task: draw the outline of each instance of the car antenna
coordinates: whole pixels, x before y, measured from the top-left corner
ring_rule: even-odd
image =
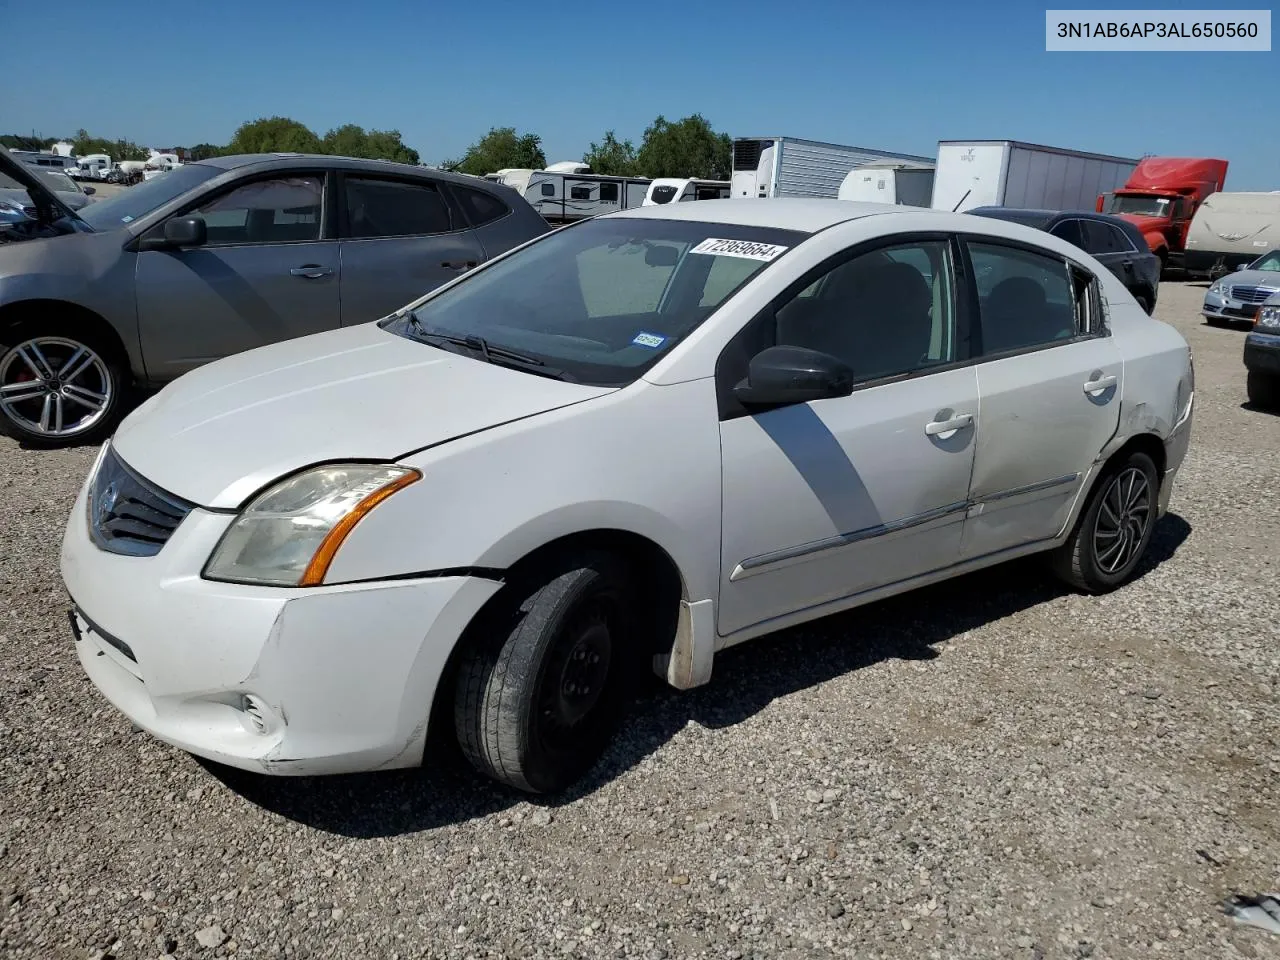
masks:
[[[970,189],[962,196],[955,206],[951,212],[955,212],[958,208],[964,201],[972,191]]]

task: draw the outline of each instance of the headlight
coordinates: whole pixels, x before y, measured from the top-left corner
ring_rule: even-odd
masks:
[[[276,483],[249,503],[222,537],[205,568],[204,577],[214,580],[282,586],[314,586],[322,583],[337,550],[355,525],[381,501],[422,477],[418,471],[392,464],[331,464],[311,469]]]
[[[1226,290],[1222,280],[1217,280],[1212,283],[1209,289],[1209,292],[1222,296],[1226,296]]]
[[[1256,319],[1256,326],[1260,328],[1275,329],[1280,330],[1280,305],[1269,305],[1261,308]]]

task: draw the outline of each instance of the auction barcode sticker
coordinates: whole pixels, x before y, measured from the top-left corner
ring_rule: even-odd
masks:
[[[771,262],[788,249],[784,246],[747,241],[713,238],[707,238],[691,249],[689,253],[734,257]]]

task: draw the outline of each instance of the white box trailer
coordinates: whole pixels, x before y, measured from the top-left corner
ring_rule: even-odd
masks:
[[[839,189],[838,198],[842,200],[904,205],[929,208],[931,202],[935,171],[933,165],[894,163],[874,163],[854,168],[849,172]]]
[[[933,209],[962,211],[982,206],[997,206],[1054,210],[1095,210],[1097,196],[1123,186],[1139,161],[1134,159],[1082,152],[1009,140],[967,140],[963,141],[940,141],[931,205]]]
[[[1235,270],[1272,250],[1280,249],[1280,191],[1268,192],[1217,192],[1207,197],[1196,212],[1188,229],[1184,255],[1184,268],[1193,275],[1219,276]]]
[[[929,165],[933,163],[933,158],[902,154],[870,148],[833,144],[790,137],[748,137],[734,139],[731,181],[731,197],[737,198],[803,197],[836,198],[848,173],[856,167],[878,162],[900,162]]]

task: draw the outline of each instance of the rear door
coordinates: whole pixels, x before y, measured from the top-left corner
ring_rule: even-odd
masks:
[[[486,253],[466,220],[433,179],[344,172],[340,192],[343,210],[340,245],[342,270],[341,295],[341,322],[345,326],[379,319],[484,261]]]
[[[166,381],[206,362],[266,344],[335,328],[340,324],[339,293],[340,264],[337,240],[325,239],[332,204],[325,199],[326,173],[318,170],[277,173],[245,179],[200,200],[177,216],[199,216],[207,222],[208,242],[200,247],[140,251],[136,256],[136,300],[142,350],[150,377]],[[145,236],[163,236],[163,222]]]
[[[1121,355],[1104,322],[1098,283],[1092,272],[1051,251],[1011,241],[971,237],[964,244],[974,280],[968,294],[978,316],[976,343],[980,416],[969,509],[963,534],[962,557],[969,559],[1053,538],[1060,532],[1091,465],[1118,427],[1123,371]]]

